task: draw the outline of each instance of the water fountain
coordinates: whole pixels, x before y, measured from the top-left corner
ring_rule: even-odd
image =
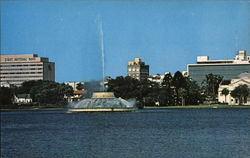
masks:
[[[94,92],[91,99],[84,99],[81,101],[71,106],[73,107],[69,109],[69,112],[128,112],[136,110],[135,105],[135,101],[127,101],[121,98],[117,98],[115,97],[113,92]]]
[[[100,38],[100,46],[102,62],[102,77],[103,81],[102,92],[94,92],[91,99],[84,99],[79,102],[70,106],[69,112],[128,112],[136,110],[135,101],[127,101],[121,98],[117,98],[115,97],[113,92],[105,92],[104,81],[104,72],[105,68],[104,59],[104,38],[102,22],[100,16],[98,16],[98,27]]]

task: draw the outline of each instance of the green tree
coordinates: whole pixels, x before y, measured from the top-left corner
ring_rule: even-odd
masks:
[[[120,97],[124,99],[129,99],[134,98],[138,100],[142,100],[142,94],[140,90],[142,89],[141,84],[140,86],[140,81],[136,79],[132,78],[128,76],[125,77],[121,76],[120,76],[115,79],[113,79],[109,80],[108,84],[108,88],[107,91],[109,91],[114,92],[114,93],[116,97]]]
[[[171,73],[167,73],[164,77],[163,79],[162,86],[167,88],[171,88],[172,86],[173,81],[173,77],[172,77]]]
[[[182,102],[182,106],[186,105],[185,104],[185,99],[187,95],[187,90],[184,88],[179,88],[178,91],[178,93],[181,98]]]
[[[73,94],[73,89],[71,86],[63,84],[57,83],[53,81],[35,80],[37,81],[27,81],[23,83],[21,87],[20,87],[16,90],[18,94],[22,93],[26,93],[31,95],[33,101],[45,106],[48,105],[63,105],[67,104],[67,100],[66,100],[65,96],[69,96]]]
[[[11,88],[5,87],[0,87],[0,105],[8,105],[12,104],[12,100],[11,100],[13,96],[13,92],[12,92]]]
[[[191,105],[197,105],[203,103],[204,99],[204,95],[202,94],[202,90],[200,86],[198,85],[196,81],[191,80],[189,77],[185,77],[186,81],[186,87],[185,85],[187,92],[186,100],[186,104]]]
[[[76,87],[77,90],[80,90],[84,89],[84,85],[80,82],[79,82]]]
[[[250,94],[250,90],[246,84],[242,85],[240,85],[235,88],[235,89],[231,91],[231,96],[234,98],[239,100],[239,105],[240,105],[244,102],[242,101],[246,102],[247,100],[247,96],[248,98]]]
[[[167,106],[175,105],[174,98],[175,93],[174,95],[174,93],[173,78],[171,74],[172,73],[169,73],[165,75],[163,81],[161,85],[161,88],[159,92],[160,93],[159,96],[161,105],[169,105]]]
[[[221,93],[225,96],[225,102],[228,102],[226,101],[226,97],[229,93],[229,90],[226,88],[224,88]]]
[[[205,83],[206,95],[212,98],[212,100],[216,101],[214,100],[216,100],[216,95],[217,97],[219,85],[223,79],[223,77],[219,75],[215,75],[211,73],[207,75],[206,76]]]
[[[186,80],[185,79],[180,71],[177,71],[174,75],[172,82],[172,86],[173,85],[175,89],[176,99],[175,103],[176,105],[180,105],[181,103],[181,101],[179,95],[179,89],[181,88],[185,88],[186,84]]]
[[[158,84],[158,83],[147,80],[140,81],[136,79],[129,77],[124,77],[120,76],[115,79],[110,79],[107,84],[108,90],[114,92],[115,96],[127,99],[135,98],[138,101],[143,105],[148,106],[154,106],[156,102],[161,106],[165,105],[185,105],[183,104],[195,105],[203,102],[203,96],[200,94],[201,90],[197,83],[193,81],[189,78],[183,77],[181,73],[177,72],[175,76],[175,82],[171,74],[166,74],[161,85]],[[177,99],[176,94],[179,94],[179,98]]]

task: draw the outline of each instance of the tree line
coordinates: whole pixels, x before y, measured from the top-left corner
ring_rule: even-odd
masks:
[[[120,97],[125,99],[136,98],[137,102],[138,100],[142,106],[161,106],[184,105],[196,105],[205,103],[207,104],[218,103],[218,92],[219,86],[223,80],[223,76],[215,75],[211,73],[206,75],[204,81],[200,85],[195,81],[188,77],[183,76],[181,72],[177,71],[173,76],[171,73],[165,75],[162,83],[161,84],[147,80],[140,81],[136,79],[126,76],[127,77],[120,76],[115,79],[110,79],[107,84],[107,91],[115,92],[114,93],[116,97]],[[245,103],[250,94],[250,90],[247,85],[241,85],[237,87],[230,93],[232,97],[239,100],[239,104]],[[226,97],[229,93],[229,89],[223,89],[222,94]]]
[[[182,105],[196,105],[202,103],[204,99],[204,95],[200,93],[201,89],[195,81],[193,81],[188,77],[184,77],[181,72],[177,71],[172,77],[171,73],[165,75],[162,83],[161,84],[147,80],[140,81],[131,77],[127,76],[126,77],[120,76],[115,79],[110,79],[107,84],[107,91],[115,92],[114,93],[116,97],[120,97],[126,99],[134,98],[142,104],[142,106],[152,106],[157,105],[161,106]]]
[[[73,93],[73,89],[71,86],[63,84],[58,83],[53,81],[35,80],[33,80],[29,81],[24,81],[20,87],[10,87],[12,88],[5,87],[1,87],[0,90],[0,105],[9,105],[13,104],[13,96],[17,94],[30,94],[31,97],[33,102],[33,105],[46,106],[53,106],[58,105],[62,106],[67,104],[67,100],[65,96],[71,96]]]
[[[173,76],[170,72],[164,76],[162,83],[159,83],[147,80],[140,81],[136,79],[126,76],[127,77],[119,76],[114,79],[110,78],[105,86],[107,87],[107,91],[114,92],[115,96],[125,99],[136,99],[141,106],[162,106],[185,105],[195,105],[202,104],[208,101],[209,103],[216,102],[219,86],[223,79],[221,75],[207,74],[204,81],[199,85],[189,77],[183,76],[181,72],[177,71]],[[23,82],[20,87],[14,87],[10,88],[6,87],[0,87],[0,105],[9,105],[13,104],[13,96],[16,94],[30,94],[34,105],[46,106],[51,105],[53,106],[58,105],[62,106],[67,104],[67,100],[66,98],[73,95],[73,89],[71,86],[51,81],[34,80]],[[245,102],[250,95],[250,90],[247,85],[240,85],[234,89],[231,93],[226,88],[222,90],[222,94],[226,96],[230,93],[231,96],[239,100],[239,104]],[[79,90],[83,89],[88,91],[84,98],[90,98],[93,91],[100,91],[100,82],[96,81],[86,83],[77,85],[77,89]]]

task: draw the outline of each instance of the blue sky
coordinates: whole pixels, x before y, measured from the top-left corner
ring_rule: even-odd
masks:
[[[195,63],[197,55],[207,55],[214,59],[230,59],[234,57],[237,50],[241,49],[246,50],[248,55],[250,55],[250,1],[244,0],[131,0],[19,0],[3,0],[1,3],[1,54],[37,54],[43,57],[49,57],[50,61],[56,62],[56,81],[60,82],[67,81],[78,81],[97,80],[102,78],[100,43],[100,35],[98,29],[98,14],[102,17],[104,37],[105,57],[105,75],[113,77],[124,75],[125,76],[127,72],[127,62],[131,60],[135,57],[139,57],[148,64],[150,65],[150,74],[152,75],[169,71],[173,73],[178,70],[182,71],[186,69],[187,64]]]

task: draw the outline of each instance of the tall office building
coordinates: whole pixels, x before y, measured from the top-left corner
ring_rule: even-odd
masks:
[[[189,64],[188,67],[188,74],[191,78],[199,83],[199,84],[206,79],[206,75],[211,73],[217,75],[222,75],[224,80],[230,80],[235,78],[242,73],[246,72],[250,73],[250,56],[246,56],[246,51],[242,50],[240,50],[233,60],[209,60],[209,56],[198,56],[197,59],[197,64]]]
[[[40,57],[39,58],[37,54],[31,54],[27,55],[0,55],[1,59],[0,66],[0,85],[3,86],[8,86],[12,85],[19,86],[25,81],[32,80],[44,80],[55,81],[55,66],[54,62],[49,62],[49,58]]]
[[[128,64],[128,76],[129,76],[136,79],[141,80],[147,79],[149,75],[149,65],[145,65],[145,63],[140,60],[142,59],[138,58],[135,58],[134,61],[129,61]]]

